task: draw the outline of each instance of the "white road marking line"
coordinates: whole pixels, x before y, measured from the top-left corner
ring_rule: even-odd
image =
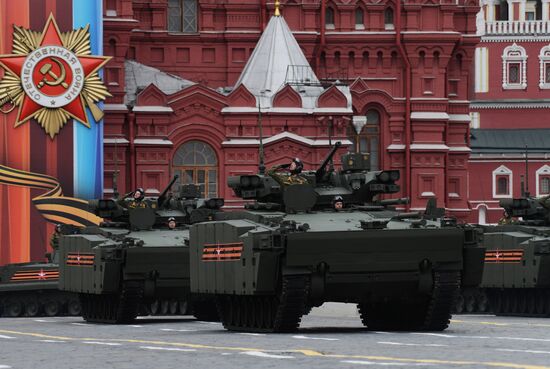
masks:
[[[232,355],[232,353],[221,353],[222,356],[225,356]]]
[[[246,352],[241,352],[241,354],[252,356],[265,358],[282,359],[294,359],[294,357],[293,356],[281,355],[274,355],[259,351],[244,351]]]
[[[217,325],[221,325],[223,323],[217,322],[213,322],[201,321],[197,321],[198,323],[203,324]]]
[[[66,343],[66,341],[62,340],[49,340],[45,339],[47,340],[37,340],[37,342],[52,343]]]
[[[123,344],[118,343],[106,342],[88,341],[83,342],[83,343],[88,344],[100,345],[111,346],[120,346]]]
[[[6,365],[0,365],[0,369],[10,369],[13,367]]]
[[[189,349],[177,348],[167,347],[147,346],[140,346],[141,349],[153,350],[166,351],[186,352],[194,352],[197,350],[195,349]]]
[[[266,336],[266,334],[256,333],[237,333],[241,335],[256,336]]]
[[[426,347],[448,347],[448,345],[438,344],[421,344],[411,343],[407,343],[391,342],[383,341],[381,342],[377,342],[378,344],[391,345],[405,346]]]
[[[15,337],[8,336],[4,335],[0,335],[0,339],[15,339]]]
[[[372,333],[379,334],[392,334],[391,332],[379,331],[375,331]]]
[[[519,352],[524,353],[541,354],[550,354],[550,351],[529,350],[508,349],[496,349],[496,351],[509,352]]]
[[[88,326],[88,324],[82,323],[71,323],[72,325],[83,326]]]
[[[197,332],[197,330],[193,329],[174,329],[167,328],[163,329],[159,329],[162,331],[171,332]]]
[[[298,335],[296,336],[292,336],[292,338],[299,339],[317,340],[335,341],[337,341],[340,339],[334,338],[314,337],[304,336]]]
[[[446,334],[430,333],[421,333],[415,332],[410,334],[417,335],[422,335],[438,337],[449,338],[455,338],[459,336]]]
[[[130,327],[138,328],[142,328],[144,326],[140,325],[127,325]]]
[[[342,361],[340,362],[345,363],[363,365],[370,365],[391,366],[400,366],[404,367],[415,366],[432,366],[435,364],[423,363],[402,363],[380,362],[363,361],[355,360],[349,360],[347,361]]]
[[[49,323],[53,323],[55,321],[50,320],[38,319],[34,319],[35,322]]]

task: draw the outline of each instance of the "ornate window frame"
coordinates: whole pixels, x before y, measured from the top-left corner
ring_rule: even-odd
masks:
[[[496,169],[492,172],[492,192],[493,198],[508,198],[512,197],[513,191],[513,173],[510,169],[503,165],[502,165]],[[504,177],[508,177],[508,194],[498,194],[497,188],[498,184],[498,179]]]
[[[550,43],[549,45],[542,47],[539,55],[540,73],[540,78],[539,85],[540,89],[550,89],[550,77],[546,80],[546,68],[550,68]]]
[[[527,55],[525,49],[515,43],[514,44],[505,48],[502,55],[503,63],[503,76],[502,85],[503,89],[527,89]],[[519,77],[519,83],[509,83],[509,68],[511,64],[520,64]]]
[[[550,167],[549,165],[545,165],[541,167],[536,171],[536,196],[542,196],[550,194],[548,193],[542,192],[542,180],[546,178],[550,178]]]

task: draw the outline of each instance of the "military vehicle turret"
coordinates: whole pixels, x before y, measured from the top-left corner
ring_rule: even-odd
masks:
[[[466,295],[464,302],[464,308],[466,312],[491,311],[498,315],[534,316],[550,317],[550,197],[537,198],[526,196],[520,198],[500,200],[500,206],[504,208],[505,214],[498,226],[484,226],[484,244],[487,249],[485,259],[485,264],[481,288],[473,294]]]
[[[176,176],[159,198],[143,198],[130,192],[120,200],[109,199],[89,201],[90,209],[106,221],[99,227],[75,228],[59,237],[61,263],[60,268],[60,289],[78,293],[81,301],[83,318],[88,322],[127,323],[133,321],[140,312],[142,304],[148,307],[149,312],[174,313],[185,313],[189,308],[188,303],[193,303],[192,313],[200,319],[211,320],[218,316],[214,303],[198,298],[192,300],[189,291],[189,251],[188,246],[189,234],[188,225],[197,222],[211,220],[224,204],[222,198],[200,199],[200,188],[194,185],[183,185],[177,195],[168,195],[168,191],[177,178]]]
[[[66,315],[80,315],[81,311],[77,295],[72,293],[58,291],[59,272],[58,267],[58,254],[56,245],[54,242],[52,253],[46,254],[47,262],[34,262],[4,265],[0,267],[0,316],[9,317],[18,317],[22,316],[31,317],[43,315],[49,316]]]
[[[374,330],[444,330],[449,324],[451,307],[461,285],[478,285],[481,278],[484,250],[478,243],[478,229],[466,226],[459,226],[431,201],[425,212],[398,212],[394,206],[405,203],[408,199],[379,199],[380,195],[398,193],[399,170],[369,171],[367,154],[349,153],[342,157],[341,171],[330,170],[328,165],[338,148],[338,142],[317,170],[293,175],[246,175],[228,178],[228,184],[238,198],[255,201],[246,204],[245,211],[222,213],[216,221],[194,224],[190,228],[191,291],[216,297],[221,320],[227,330],[246,331],[286,332],[296,330],[302,318],[311,308],[328,301],[357,303],[363,325]]]

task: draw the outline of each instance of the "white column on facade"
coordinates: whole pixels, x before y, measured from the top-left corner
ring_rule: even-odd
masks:
[[[542,0],[542,19],[543,21],[547,21],[550,20],[550,14],[549,16],[550,10],[550,0]]]
[[[509,12],[509,20],[520,21],[525,21],[526,0],[508,0]],[[514,4],[519,4],[519,14],[515,14],[517,13],[515,10]]]
[[[519,16],[519,20],[521,21],[525,21],[526,19],[526,0],[522,0],[520,1],[519,12],[520,12]]]
[[[485,21],[488,22],[494,22],[495,20],[495,3],[499,1],[497,0],[482,0],[481,4],[482,4],[481,8],[482,12],[484,9],[485,13]]]

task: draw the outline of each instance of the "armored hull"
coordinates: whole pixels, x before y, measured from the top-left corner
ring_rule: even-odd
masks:
[[[79,229],[69,229],[58,237],[60,260],[60,290],[78,293],[82,306],[82,317],[89,322],[114,323],[130,323],[140,314],[185,314],[190,312],[200,319],[207,320],[217,319],[217,312],[214,304],[195,296],[190,296],[189,253],[189,235],[188,224],[210,219],[223,204],[223,199],[199,199],[200,190],[194,185],[181,186],[178,196],[166,196],[170,186],[176,181],[176,176],[159,198],[136,199],[130,196],[120,200],[109,199],[90,201],[90,207],[105,220],[102,227],[90,227]]]
[[[508,315],[537,317],[550,317],[550,227],[540,226],[516,225],[512,224],[485,228],[484,243],[487,248],[482,282],[479,289],[467,292],[459,308],[463,308],[465,312],[492,312],[498,315]]]
[[[58,265],[54,263],[23,263],[21,264],[11,264],[0,267],[0,315],[6,317],[18,317],[22,316],[31,317],[39,316],[80,315],[81,311],[77,295],[69,292],[58,291],[59,272]]]
[[[441,220],[391,219],[399,213],[390,211],[370,212],[356,210],[340,212],[319,212],[303,214],[249,211],[241,213],[228,214],[225,220],[193,225],[191,229],[191,288],[192,292],[215,295],[224,326],[228,329],[246,331],[291,331],[297,328],[303,314],[327,301],[349,302],[357,304],[364,324],[371,329],[410,330],[444,330],[449,323],[450,311],[462,282],[479,284],[483,253],[477,242],[477,231],[454,226],[442,227]]]

